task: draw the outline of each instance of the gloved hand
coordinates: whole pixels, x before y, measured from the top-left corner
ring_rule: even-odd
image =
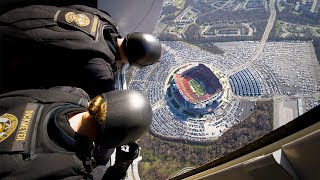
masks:
[[[116,157],[115,164],[107,169],[107,170],[102,179],[104,180],[109,179],[123,179],[126,175],[128,168],[135,158],[136,159],[139,155],[139,145],[136,143],[130,143],[130,144],[119,147],[116,148]]]
[[[116,156],[115,165],[122,163],[129,163],[131,164],[133,160],[137,158],[139,154],[139,145],[136,143],[129,143],[131,144],[121,146],[116,148]]]

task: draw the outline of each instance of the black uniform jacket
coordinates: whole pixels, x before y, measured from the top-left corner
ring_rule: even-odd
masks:
[[[28,5],[3,12],[0,17],[0,92],[7,92],[13,90],[36,88],[48,88],[54,86],[73,86],[82,88],[92,97],[104,92],[108,92],[114,89],[114,84],[115,62],[118,56],[117,37],[119,37],[117,28],[111,18],[105,13],[94,8],[80,5],[64,6]]]
[[[84,112],[87,101],[86,95],[79,88],[74,89],[66,87],[60,87],[49,90],[41,90],[41,89],[17,91],[4,94],[0,94],[0,123],[1,127],[0,142],[0,163],[1,161],[0,175],[1,179],[93,179],[101,179],[104,174],[112,179],[120,179],[125,176],[126,169],[118,167],[108,168],[107,172],[106,167],[91,170],[96,166],[94,162],[101,163],[99,160],[109,159],[113,150],[108,153],[94,156],[96,158],[100,158],[93,162],[92,155],[94,146],[92,141],[87,137],[80,135],[71,128],[68,119],[77,113]]]

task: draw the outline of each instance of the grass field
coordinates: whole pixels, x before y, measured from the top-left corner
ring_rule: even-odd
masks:
[[[173,3],[175,7],[176,5],[176,8],[180,9],[184,9],[183,8],[185,4],[185,0],[174,0]]]
[[[193,79],[189,81],[189,83],[192,88],[197,96],[199,96],[204,95],[205,91],[203,86],[195,80]]]

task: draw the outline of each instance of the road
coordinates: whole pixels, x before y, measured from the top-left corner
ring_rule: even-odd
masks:
[[[269,4],[270,14],[264,33],[257,48],[255,53],[252,57],[251,60],[241,65],[231,69],[226,72],[228,73],[226,73],[228,77],[236,72],[246,68],[256,61],[261,55],[264,49],[270,33],[276,19],[276,15],[275,4],[276,0],[270,0]]]
[[[164,98],[160,100],[152,105],[152,111],[154,112],[158,109],[164,106],[165,106],[166,103]]]

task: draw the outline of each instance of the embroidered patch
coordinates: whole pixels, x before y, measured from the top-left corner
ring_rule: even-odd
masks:
[[[35,118],[36,118],[36,111],[38,108],[38,104],[28,103],[20,120],[18,128],[16,134],[15,139],[12,146],[12,151],[24,151],[27,147],[28,141],[30,141],[30,131],[33,132],[33,128],[32,130],[31,127]]]
[[[7,138],[14,132],[18,124],[18,120],[17,117],[11,114],[6,113],[0,117],[0,142],[4,141]]]
[[[99,20],[97,16],[95,16],[93,22],[90,34],[92,34],[96,32],[98,24],[99,21],[97,20]]]
[[[73,12],[67,12],[69,13],[65,14],[65,18],[66,22],[70,23],[75,22],[78,26],[83,27],[88,26],[90,23],[90,19],[84,14],[76,14]]]

